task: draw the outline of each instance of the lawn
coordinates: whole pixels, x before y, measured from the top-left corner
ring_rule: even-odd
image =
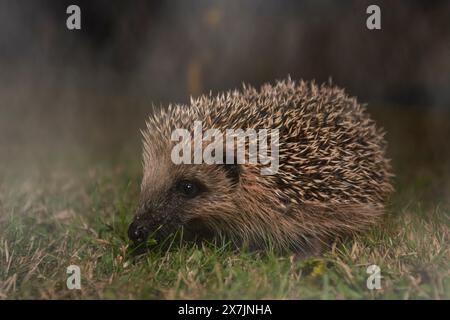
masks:
[[[130,248],[126,233],[139,195],[140,163],[138,127],[127,138],[131,143],[98,147],[93,141],[77,140],[77,144],[70,144],[66,141],[39,143],[34,141],[11,146],[3,150],[0,168],[0,299],[185,299],[450,299],[450,164],[448,115],[422,114],[420,110],[411,112],[395,108],[374,111],[375,117],[388,130],[389,150],[396,173],[395,184],[396,192],[388,204],[386,217],[383,224],[366,234],[336,242],[323,257],[297,261],[293,255],[277,255],[270,251],[260,252],[236,251],[226,244],[186,244],[172,241],[169,246],[141,254],[135,254]],[[68,290],[66,286],[66,267],[77,264],[81,270],[81,290]],[[367,289],[367,267],[374,264],[381,269],[381,289]]]

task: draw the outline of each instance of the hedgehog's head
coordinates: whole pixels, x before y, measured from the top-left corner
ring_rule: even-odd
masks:
[[[189,239],[194,238],[208,238],[212,236],[214,227],[223,222],[224,217],[228,214],[232,214],[238,210],[237,206],[234,201],[239,185],[239,170],[237,165],[173,164],[170,158],[165,157],[171,152],[167,150],[152,160],[145,162],[139,205],[133,222],[129,228],[129,236],[134,242],[139,243],[145,240],[150,234],[154,238],[160,240],[183,227],[183,237]]]
[[[183,239],[200,238],[209,238],[215,235],[220,225],[227,224],[227,216],[234,216],[239,210],[239,205],[236,201],[236,196],[239,192],[241,175],[240,168],[237,164],[176,164],[171,157],[175,143],[170,138],[170,129],[174,126],[165,125],[163,131],[154,120],[144,133],[144,150],[143,177],[139,204],[133,221],[129,228],[128,235],[135,243],[141,243],[149,237],[159,240],[165,239],[170,234],[183,229]]]

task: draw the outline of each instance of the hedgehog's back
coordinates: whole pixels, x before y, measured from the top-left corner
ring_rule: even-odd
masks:
[[[280,137],[280,171],[276,177],[276,183],[292,197],[296,197],[300,201],[339,203],[370,203],[380,206],[392,190],[390,182],[391,172],[389,162],[386,158],[384,132],[377,127],[363,106],[359,105],[355,98],[347,96],[343,90],[331,85],[318,86],[310,82],[297,82],[287,79],[274,85],[264,84],[259,91],[252,87],[244,86],[243,91],[234,91],[215,97],[205,96],[193,102],[193,106],[198,109],[207,126],[222,129],[278,129]]]

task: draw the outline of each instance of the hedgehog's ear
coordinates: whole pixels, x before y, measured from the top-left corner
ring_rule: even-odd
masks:
[[[227,176],[233,183],[234,184],[235,184],[239,183],[240,177],[240,165],[236,164],[223,164],[224,169]]]
[[[233,155],[233,161],[230,161],[230,159],[227,160],[226,152],[224,152],[223,159],[223,164],[222,166],[225,171],[226,175],[233,183],[233,184],[237,184],[239,182],[240,178],[241,169],[239,164],[237,164],[237,159],[236,155]]]

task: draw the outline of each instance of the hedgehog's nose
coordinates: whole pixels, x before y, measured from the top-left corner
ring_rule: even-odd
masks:
[[[144,226],[136,223],[137,222],[133,222],[129,227],[128,231],[128,235],[131,240],[136,243],[140,243],[144,242],[147,238],[149,233],[148,229]]]

